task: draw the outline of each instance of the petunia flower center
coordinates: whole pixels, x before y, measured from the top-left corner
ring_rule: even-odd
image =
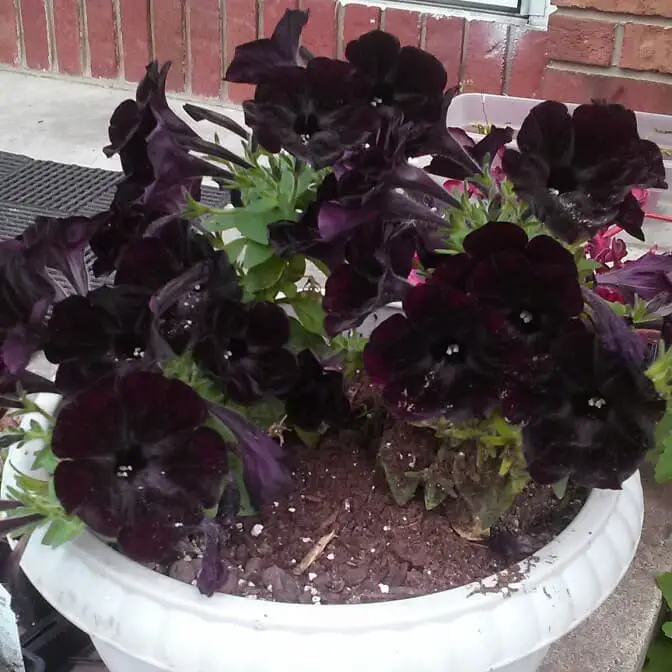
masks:
[[[533,334],[539,332],[542,326],[541,316],[535,311],[523,307],[514,309],[510,316],[510,320],[519,332],[523,334]]]
[[[126,449],[117,454],[117,458],[115,471],[117,478],[131,480],[148,465],[143,452],[142,445],[136,442],[132,442]]]
[[[432,349],[432,356],[435,361],[442,361],[449,365],[453,365],[461,363],[465,360],[466,349],[464,344],[454,339],[448,339],[436,344]]]
[[[557,167],[552,169],[548,181],[549,188],[558,192],[559,193],[566,193],[576,190],[577,186],[577,181],[574,172],[571,167]]]
[[[307,144],[313,136],[320,131],[320,127],[318,117],[313,113],[310,113],[297,116],[294,126],[294,130],[304,144]]]
[[[610,409],[610,404],[600,393],[589,393],[578,394],[574,399],[572,403],[576,416],[589,417],[600,420],[605,419]]]
[[[371,107],[377,108],[386,105],[391,105],[394,101],[394,87],[392,84],[385,82],[380,82],[376,84],[369,98],[369,103]]]

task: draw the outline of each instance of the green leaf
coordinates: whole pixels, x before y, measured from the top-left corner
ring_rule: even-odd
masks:
[[[438,480],[434,479],[428,479],[424,485],[424,502],[426,510],[430,511],[438,507],[446,500],[450,493],[450,492],[446,490]]]
[[[289,283],[295,283],[303,279],[306,271],[306,258],[299,254],[291,256],[287,263],[287,267],[284,280]]]
[[[315,293],[301,294],[291,300],[291,305],[294,309],[299,320],[304,327],[311,333],[320,334],[324,334],[324,321],[325,315],[321,303],[321,296]]]
[[[249,241],[245,237],[241,237],[233,240],[226,244],[223,248],[232,263],[237,262],[242,252],[247,246]]]
[[[672,572],[668,572],[662,574],[657,577],[657,582],[660,589],[668,605],[668,606],[672,607]]]
[[[243,470],[243,463],[240,457],[234,453],[229,453],[228,460],[229,464],[229,468],[235,476],[239,492],[240,504],[238,516],[245,517],[254,515],[257,513],[252,504],[244,481]]]
[[[409,472],[403,475],[396,475],[392,473],[384,460],[381,460],[382,467],[387,481],[390,492],[397,505],[403,506],[409,503],[414,497],[423,480],[423,476],[421,472],[415,473]]]
[[[655,480],[660,483],[672,480],[672,436],[668,435],[662,442],[662,450],[655,466]]]
[[[282,212],[276,208],[267,211],[253,212],[247,206],[243,208],[236,208],[224,211],[207,218],[203,223],[204,227],[209,231],[215,232],[236,228],[245,238],[264,245],[268,245],[268,225],[283,219]]]
[[[247,272],[242,280],[243,287],[249,294],[254,295],[275,285],[283,275],[286,267],[286,261],[274,256],[261,264],[252,268]]]
[[[655,639],[650,646],[646,658],[646,663],[643,672],[672,672],[672,640],[667,637],[662,635]]]
[[[569,477],[567,476],[551,486],[555,496],[559,500],[564,499],[569,481]]]
[[[662,629],[663,632],[668,638],[672,639],[672,622],[667,622],[663,624]],[[671,656],[670,662],[672,663],[672,658]]]
[[[307,330],[296,318],[290,316],[290,334],[289,347],[292,352],[297,353],[307,349],[313,349],[324,344],[324,339],[320,336]]]
[[[308,447],[312,448],[316,447],[319,441],[321,436],[319,432],[309,432],[296,427],[295,426],[294,430],[296,434],[303,443]]]
[[[243,262],[246,268],[250,269],[262,264],[274,255],[274,249],[268,245],[263,245],[252,241],[248,241]]]
[[[45,469],[48,473],[53,474],[58,464],[58,460],[54,455],[49,445],[46,445],[35,454],[35,458],[32,467],[33,470],[41,469]]]
[[[74,518],[65,518],[61,519],[52,520],[43,538],[42,543],[53,548],[57,548],[67,542],[79,535],[84,530],[84,524],[81,520]]]

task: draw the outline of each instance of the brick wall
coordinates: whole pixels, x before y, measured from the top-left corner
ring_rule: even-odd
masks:
[[[618,101],[641,110],[672,114],[672,0],[555,0],[560,9],[551,17],[549,31],[537,31],[504,23],[464,19],[353,4],[339,5],[336,0],[0,0],[0,62],[14,68],[46,71],[55,75],[101,78],[121,83],[138,81],[151,58],[174,60],[168,87],[196,96],[240,102],[250,92],[247,86],[225,84],[220,80],[236,44],[269,33],[286,6],[309,8],[313,14],[305,33],[305,44],[320,55],[342,55],[347,40],[379,26],[397,34],[404,43],[422,46],[436,54],[445,64],[452,82],[462,81],[465,90],[581,102],[594,97]]]

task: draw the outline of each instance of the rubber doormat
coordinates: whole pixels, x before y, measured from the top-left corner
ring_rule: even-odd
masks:
[[[10,238],[20,234],[39,214],[60,217],[77,214],[91,216],[107,209],[111,203],[116,185],[122,177],[121,173],[47,161],[35,160],[25,156],[0,151],[0,239]],[[212,187],[203,187],[202,202],[213,207],[222,207],[229,202],[228,192],[224,192]]]

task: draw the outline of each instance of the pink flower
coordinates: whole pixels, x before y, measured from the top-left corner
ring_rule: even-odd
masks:
[[[614,236],[621,231],[620,227],[613,226],[598,233],[587,243],[585,248],[587,257],[599,263],[604,267],[597,272],[609,270],[611,268],[619,268],[623,265],[622,261],[627,255],[627,247],[624,241]]]

